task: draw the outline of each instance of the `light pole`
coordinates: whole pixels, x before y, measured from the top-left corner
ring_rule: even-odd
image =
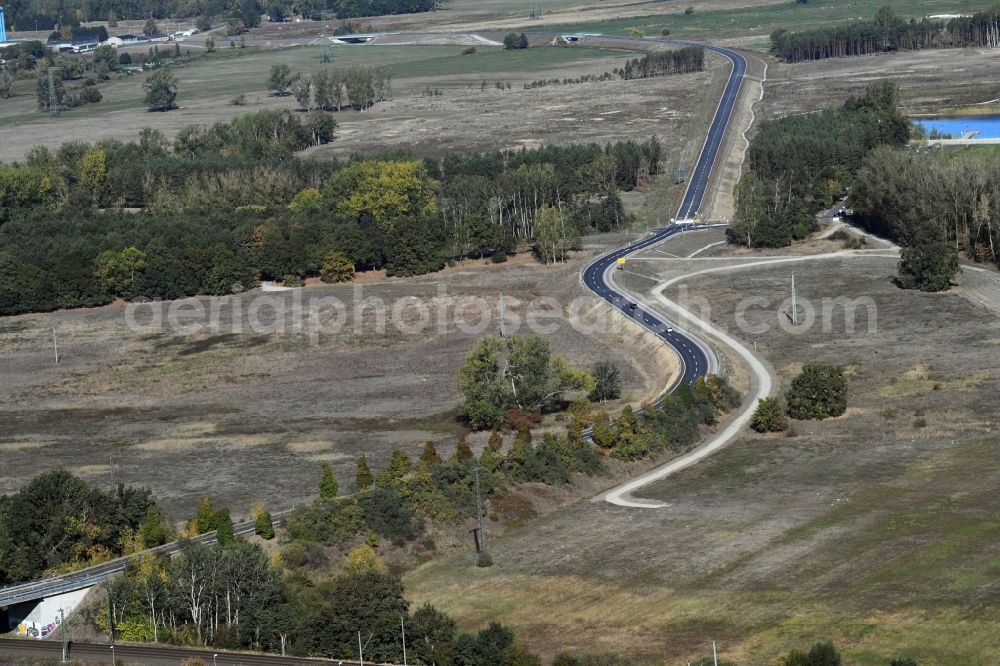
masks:
[[[217,666],[217,658],[218,654],[217,653],[213,653],[212,658],[213,656],[213,666]]]
[[[68,647],[68,638],[67,633],[68,627],[65,619],[64,608],[59,608],[60,618],[60,624],[62,643],[62,663],[68,662],[68,656],[69,652]]]
[[[112,645],[108,645],[111,651],[112,657],[112,666],[117,666],[117,664],[115,656],[115,647],[112,643]]]

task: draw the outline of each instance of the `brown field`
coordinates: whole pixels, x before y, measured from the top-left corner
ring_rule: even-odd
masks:
[[[343,484],[353,480],[355,458],[363,451],[378,469],[395,446],[417,455],[426,439],[436,440],[449,452],[462,427],[454,373],[479,336],[495,331],[497,292],[503,288],[509,317],[538,313],[541,324],[556,324],[548,336],[555,352],[584,367],[609,357],[621,365],[626,399],[639,402],[663,390],[676,366],[673,355],[630,326],[613,319],[595,334],[567,323],[570,301],[580,295],[577,272],[593,251],[625,239],[608,236],[561,267],[544,267],[522,253],[503,266],[473,260],[431,276],[407,280],[367,280],[357,295],[353,286],[309,286],[305,290],[267,294],[252,292],[228,301],[207,298],[189,299],[177,319],[179,325],[210,321],[190,315],[197,302],[221,312],[213,329],[188,334],[128,328],[124,305],[5,318],[0,324],[0,371],[5,381],[0,400],[0,449],[7,459],[0,477],[0,494],[10,492],[43,470],[64,466],[97,483],[109,480],[109,455],[113,455],[119,481],[152,487],[176,520],[192,513],[199,496],[210,495],[243,516],[257,499],[273,507],[286,507],[315,495],[316,461],[332,462]],[[299,298],[306,313],[314,300],[333,296],[344,302],[343,328],[335,334],[324,309],[324,332],[313,337],[307,316],[301,332],[294,331],[291,315],[280,320],[272,314],[282,308],[290,312]],[[460,317],[474,325],[482,320],[473,309],[460,309],[468,297],[481,297],[494,314],[481,330],[459,330]],[[411,297],[420,298],[435,313],[445,306],[444,325],[421,330]],[[356,312],[356,298],[385,300],[387,325],[381,334],[373,305]],[[586,325],[606,310],[589,296],[580,300],[579,320]],[[53,364],[52,329],[58,337],[60,364]],[[259,308],[260,327],[250,330],[251,307]],[[145,327],[151,310],[140,307],[136,320]],[[540,297],[555,299],[528,307],[529,302]],[[233,333],[233,319],[242,323],[244,331]],[[237,304],[244,316],[232,316]],[[287,322],[283,332],[275,321]]]
[[[986,102],[1000,98],[1000,83],[995,75],[996,57],[990,50],[968,49],[951,49],[880,55],[867,57],[829,59],[810,63],[786,64],[770,61],[766,91],[763,106],[768,117],[781,116],[837,106],[849,95],[859,93],[871,82],[884,79],[894,80],[901,88],[903,104],[907,111],[918,113],[934,112],[943,107],[961,106]]]
[[[437,603],[471,627],[493,618],[512,623],[534,648],[550,656],[562,651],[617,650],[651,663],[680,663],[705,653],[711,640],[718,640],[722,655],[745,664],[768,664],[781,651],[832,637],[850,664],[885,664],[893,655],[910,654],[922,665],[991,664],[1000,648],[994,628],[1000,600],[996,584],[1000,469],[993,397],[1000,386],[1000,361],[994,349],[1000,330],[996,314],[955,293],[932,295],[901,291],[891,283],[895,259],[868,256],[793,264],[801,299],[870,296],[877,306],[877,332],[869,334],[862,316],[855,335],[846,335],[843,317],[834,317],[828,333],[819,326],[796,336],[781,330],[775,306],[788,294],[788,270],[748,269],[735,274],[703,275],[687,284],[691,296],[708,298],[712,320],[757,346],[785,386],[804,361],[825,361],[846,365],[850,379],[849,409],[845,417],[796,424],[794,437],[747,435],[700,465],[648,488],[642,494],[669,503],[663,510],[634,510],[582,501],[492,543],[497,565],[488,571],[463,567],[460,584],[455,575],[460,559],[428,564],[407,577],[408,588],[417,600]],[[768,323],[771,329],[759,335],[741,335],[733,317],[739,300],[749,295],[766,297],[773,306],[748,310],[750,324]],[[967,287],[1000,293],[996,278],[977,274]],[[668,272],[659,258],[635,266],[640,273]],[[700,244],[691,240],[680,250],[695,251]]]

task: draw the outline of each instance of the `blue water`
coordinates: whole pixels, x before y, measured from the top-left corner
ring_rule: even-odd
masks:
[[[1000,115],[988,115],[988,116],[954,118],[928,118],[914,119],[915,123],[924,127],[929,134],[933,128],[940,132],[950,134],[955,138],[961,138],[965,131],[979,131],[973,138],[1000,138]]]

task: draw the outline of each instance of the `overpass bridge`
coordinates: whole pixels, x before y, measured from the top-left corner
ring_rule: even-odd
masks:
[[[182,541],[175,541],[157,547],[74,572],[53,576],[30,582],[0,588],[0,632],[16,630],[18,634],[39,638],[47,636],[57,624],[61,610],[68,616],[83,599],[90,588],[123,573],[132,561],[144,555],[172,556],[181,550]],[[234,525],[234,534],[246,536],[253,533],[255,529],[253,521],[246,520]],[[209,545],[218,541],[214,531],[191,538],[193,542]],[[272,513],[272,524],[277,528],[294,509]]]

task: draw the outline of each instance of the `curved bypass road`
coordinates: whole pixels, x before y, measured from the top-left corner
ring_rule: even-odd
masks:
[[[689,383],[715,369],[716,361],[708,347],[693,335],[673,326],[650,309],[638,303],[634,304],[614,286],[613,274],[617,261],[654,246],[685,230],[706,228],[702,225],[670,225],[640,241],[602,256],[586,268],[582,275],[583,284],[595,294],[659,337],[677,352],[683,364],[683,373],[671,391],[684,382]],[[677,214],[677,220],[692,221],[699,212],[745,76],[747,65],[745,58],[737,52],[714,46],[676,40],[653,40],[631,37],[587,36],[589,43],[665,43],[683,46],[701,46],[728,59],[733,67]],[[131,556],[72,573],[0,589],[0,607],[88,587],[113,577],[125,570]],[[603,494],[599,498],[624,506],[657,507],[663,504],[631,499],[628,493],[697,461],[721,446],[710,442],[683,457]],[[180,551],[179,542],[174,542],[150,551],[170,555]],[[238,535],[253,532],[253,522],[243,522],[233,528]],[[210,533],[196,538],[203,543],[213,543],[216,535]],[[291,510],[272,514],[276,525],[283,520]],[[454,33],[404,33],[416,36],[448,34]],[[558,36],[558,33],[530,33],[541,36]],[[266,663],[245,661],[240,663]]]
[[[692,384],[698,377],[717,371],[717,363],[710,349],[695,336],[676,327],[660,316],[640,304],[631,302],[614,284],[613,274],[618,261],[661,243],[685,230],[705,229],[706,225],[689,224],[699,212],[746,73],[747,61],[739,53],[718,47],[704,46],[709,50],[720,54],[729,59],[733,66],[731,74],[710,126],[704,145],[677,214],[677,220],[685,223],[671,225],[640,241],[604,255],[585,268],[582,274],[583,283],[593,293],[624,313],[672,347],[680,358],[683,368],[681,375],[668,393],[685,383]],[[709,441],[685,455],[599,495],[596,499],[622,506],[642,508],[658,508],[666,505],[661,502],[635,499],[630,495],[633,491],[687,467],[716,451],[738,432],[746,419],[739,418]],[[676,44],[689,45],[693,43],[670,41]]]

